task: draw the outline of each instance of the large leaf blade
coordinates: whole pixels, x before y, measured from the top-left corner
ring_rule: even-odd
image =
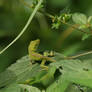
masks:
[[[24,81],[29,79],[33,77],[38,73],[39,73],[40,70],[41,72],[40,66],[37,64],[32,65],[31,61],[28,56],[26,56],[24,57],[19,60],[14,64],[12,64],[8,69],[7,68],[5,72],[4,70],[4,72],[0,74],[0,87],[2,87],[7,85],[13,82],[16,82],[20,83],[24,82]]]

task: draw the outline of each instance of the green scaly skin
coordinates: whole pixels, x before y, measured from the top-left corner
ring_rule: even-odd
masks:
[[[38,53],[37,54],[37,49],[40,43],[40,40],[38,38],[37,40],[31,41],[28,48],[29,56],[31,59],[32,60],[36,61],[43,60],[49,61],[52,62],[57,62],[55,60],[51,58]]]

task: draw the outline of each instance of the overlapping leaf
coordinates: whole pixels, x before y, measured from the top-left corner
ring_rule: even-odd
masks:
[[[31,61],[28,56],[26,56],[24,57],[16,62],[16,63],[11,65],[6,71],[0,74],[0,87],[7,86],[5,85],[9,84],[13,82],[17,82],[20,83],[25,81],[26,80],[31,79],[29,78],[34,77],[38,72],[39,74],[40,68],[38,64],[36,64],[32,65]]]
[[[64,60],[64,56],[58,53],[57,52],[54,58],[58,62],[52,63],[49,65],[49,69],[48,72],[41,71],[40,65],[38,64],[31,65],[33,64],[31,63],[29,58],[27,57],[29,56],[26,56],[19,60],[14,64],[9,67],[6,71],[0,74],[0,87],[6,86],[6,88],[4,90],[10,90],[15,87],[14,86],[7,86],[10,85],[13,83],[14,83],[17,85],[17,87],[15,86],[17,88],[15,88],[16,90],[21,89],[18,86],[18,85],[20,85],[15,83],[20,83],[25,82],[25,80],[28,80],[32,78],[35,78],[32,84],[39,83],[40,86],[40,83],[44,85],[44,86],[48,88],[46,88],[46,92],[65,92],[70,84],[73,83],[79,84],[85,86],[92,88],[92,65],[91,60],[92,59],[88,60],[81,61],[77,59],[75,60]],[[30,88],[31,90],[31,92],[36,92],[36,91],[40,92],[41,91],[37,88],[32,86],[33,85],[28,86],[23,84],[21,84],[22,86],[20,87],[25,88],[30,92]],[[59,70],[60,74],[56,77],[56,79],[54,79],[55,77],[55,74],[57,74],[56,70]],[[9,91],[5,91],[7,92]],[[3,89],[2,91],[3,92]]]
[[[71,83],[69,81],[65,80],[60,76],[60,78],[54,82],[54,83],[47,88],[46,92],[65,92],[65,91],[69,85]]]
[[[79,60],[62,60],[59,62],[54,63],[51,65],[53,65],[58,68],[59,68],[61,65],[63,69],[60,71],[64,74],[61,75],[64,76],[64,79],[74,83],[79,84],[90,87],[92,87],[92,67],[89,66],[91,65],[88,65]]]

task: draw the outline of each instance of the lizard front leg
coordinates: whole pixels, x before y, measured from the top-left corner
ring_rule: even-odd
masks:
[[[38,53],[37,51],[38,45],[39,47],[40,40],[38,38],[37,40],[31,41],[28,48],[29,56],[31,59],[32,60],[37,61],[42,60],[41,66],[45,66],[45,62],[48,61],[53,62],[57,62],[55,60],[47,56],[50,54],[52,55],[50,52],[49,54],[46,52],[44,52],[44,55]]]

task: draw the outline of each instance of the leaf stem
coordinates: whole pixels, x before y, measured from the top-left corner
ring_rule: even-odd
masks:
[[[87,55],[92,54],[92,51],[88,51],[90,52],[87,52],[80,54],[74,56],[66,57],[69,59],[73,59],[83,56]]]
[[[21,37],[28,27],[35,15],[40,6],[43,1],[44,0],[40,0],[35,8],[33,12],[30,16],[26,24],[22,30],[16,38],[8,45],[1,51],[0,50],[0,54],[1,54],[5,51],[12,45]]]
[[[90,34],[90,33],[85,31],[78,28],[79,26],[77,23],[75,27],[74,25],[64,22],[61,20],[62,23],[66,25],[70,26],[75,29],[77,29],[77,31],[79,31],[83,33]],[[54,19],[54,16],[48,13],[44,13],[45,15],[53,19]],[[91,35],[92,35],[92,34],[91,33]]]

